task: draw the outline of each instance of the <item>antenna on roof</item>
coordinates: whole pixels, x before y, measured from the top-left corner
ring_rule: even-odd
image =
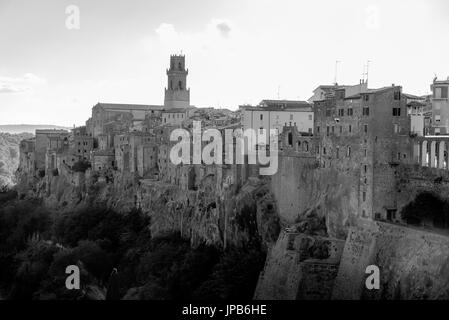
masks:
[[[342,61],[336,60],[335,63],[335,67],[334,80],[334,84],[336,85],[338,84],[337,80],[338,66],[338,64]]]
[[[369,75],[369,66],[370,62],[372,62],[371,60],[367,60],[366,66],[365,64],[364,66],[364,70],[362,75],[363,79],[365,79],[365,83],[369,84],[368,83]],[[366,80],[365,77],[365,75],[366,76]]]

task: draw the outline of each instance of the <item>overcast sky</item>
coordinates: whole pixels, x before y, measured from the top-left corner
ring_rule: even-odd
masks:
[[[0,124],[30,123],[35,124],[82,125],[89,116],[92,106],[98,102],[162,104],[170,53],[184,52],[189,70],[188,85],[191,89],[191,104],[200,107],[225,107],[236,109],[240,104],[257,103],[262,99],[275,98],[307,100],[318,85],[334,83],[335,61],[339,60],[337,81],[341,84],[358,84],[367,60],[371,60],[369,74],[370,88],[393,84],[401,85],[408,94],[427,94],[434,75],[445,79],[449,74],[449,0],[378,1],[350,0],[277,1],[265,0],[125,0],[42,0],[38,1],[0,0]],[[80,28],[68,30],[66,8],[74,4],[80,9]]]

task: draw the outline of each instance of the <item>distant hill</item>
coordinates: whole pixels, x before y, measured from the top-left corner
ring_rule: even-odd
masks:
[[[33,135],[29,133],[16,134],[4,133],[0,132],[0,188],[5,185],[10,186],[15,183],[15,178],[14,174],[18,167],[19,163],[19,145],[21,140],[33,137]]]
[[[13,134],[26,133],[30,133],[34,134],[36,129],[61,129],[68,130],[71,128],[66,127],[51,125],[42,125],[22,124],[14,124],[10,125],[0,125],[0,132],[10,133]]]

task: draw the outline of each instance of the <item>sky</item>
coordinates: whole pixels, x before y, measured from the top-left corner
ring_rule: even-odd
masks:
[[[191,90],[191,104],[200,107],[228,108],[234,110],[243,104],[256,104],[264,99],[288,99],[307,100],[318,85],[333,83],[336,77],[338,84],[358,84],[369,60],[369,88],[402,84],[404,92],[420,95],[429,93],[433,78],[446,79],[449,75],[449,0],[370,0],[318,0],[310,1],[288,0],[72,0],[42,0],[38,1],[0,0],[0,124],[50,124],[66,126],[83,125],[90,115],[92,106],[99,102],[149,104],[163,104],[166,75],[170,54],[184,53],[189,71],[187,85]]]

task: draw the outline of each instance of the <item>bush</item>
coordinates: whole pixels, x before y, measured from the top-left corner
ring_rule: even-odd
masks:
[[[419,225],[426,221],[431,221],[435,227],[440,227],[442,228],[447,226],[449,221],[449,205],[447,201],[443,200],[437,195],[430,192],[423,192],[418,194],[415,199],[404,207],[401,211],[401,216],[403,220],[410,224],[415,225]]]
[[[81,172],[85,173],[87,169],[91,167],[90,163],[86,161],[82,160],[79,160],[73,164],[72,169],[75,172]]]

